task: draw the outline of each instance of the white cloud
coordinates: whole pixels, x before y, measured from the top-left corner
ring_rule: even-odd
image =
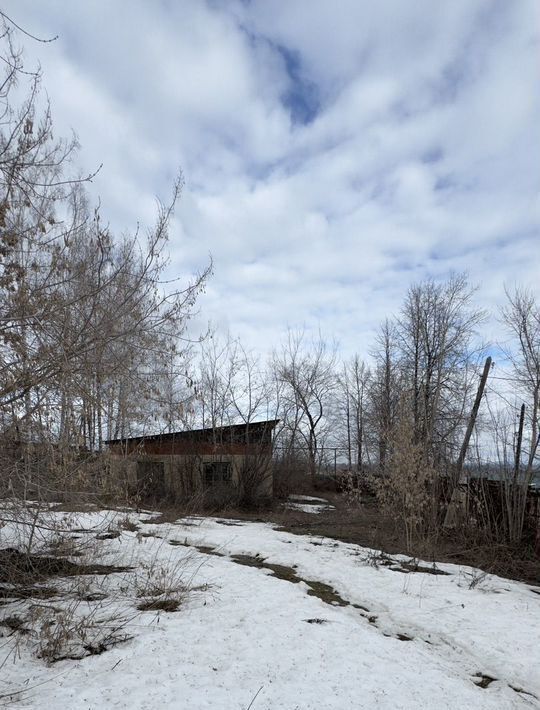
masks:
[[[81,160],[86,171],[105,163],[93,189],[102,197],[104,213],[116,230],[152,220],[155,194],[166,198],[177,167],[183,167],[187,186],[171,230],[172,273],[192,273],[213,254],[216,273],[201,301],[200,323],[210,319],[242,335],[262,352],[274,346],[287,324],[306,324],[338,338],[346,351],[368,352],[370,337],[381,319],[395,312],[410,281],[429,275],[442,279],[452,269],[466,269],[482,287],[477,298],[493,309],[501,299],[503,282],[528,281],[538,289],[540,205],[539,77],[540,7],[534,0],[513,3],[485,0],[357,2],[278,0],[149,3],[139,0],[128,3],[4,0],[5,11],[35,34],[61,36],[51,46],[26,42],[28,55],[41,58],[58,134],[75,127],[83,145]]]

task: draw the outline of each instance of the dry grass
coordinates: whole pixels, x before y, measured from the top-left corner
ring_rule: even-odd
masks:
[[[65,659],[79,660],[89,655],[97,655],[120,643],[130,640],[133,636],[126,632],[126,628],[131,619],[117,612],[105,614],[102,604],[95,604],[88,612],[88,605],[77,599],[70,604],[59,609],[52,607],[37,609],[32,619],[34,629],[38,630],[36,655],[49,663],[54,663]]]
[[[33,553],[11,547],[0,551],[0,633],[5,639],[0,665],[18,657],[22,650],[22,644],[36,656],[49,664],[68,659],[81,659],[86,656],[102,653],[116,644],[125,642],[132,638],[132,621],[144,611],[168,612],[177,611],[189,592],[189,580],[186,574],[187,559],[159,560],[160,548],[150,561],[140,561],[142,548],[131,546],[132,554],[131,566],[102,564],[103,554],[111,549],[106,540],[120,535],[120,530],[136,534],[138,527],[127,514],[116,524],[112,523],[104,533],[93,530],[90,535],[74,535],[72,530],[51,530],[43,542],[41,552]],[[133,536],[126,535],[124,541],[133,540]]]
[[[165,563],[154,559],[149,563],[141,563],[134,576],[134,590],[137,598],[148,600],[140,603],[137,608],[144,610],[158,607],[162,602],[166,607],[175,604],[177,609],[189,592],[189,583],[186,577],[186,557],[182,559]]]
[[[176,612],[180,604],[180,600],[172,598],[170,599],[151,599],[138,604],[137,609],[143,611],[155,611]]]

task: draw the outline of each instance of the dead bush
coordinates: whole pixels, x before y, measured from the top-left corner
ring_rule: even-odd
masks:
[[[255,452],[245,456],[239,469],[238,474],[238,502],[241,507],[249,509],[257,506],[265,499],[271,498],[272,494],[272,463],[266,452]]]
[[[281,500],[286,500],[291,493],[306,493],[313,487],[309,475],[307,463],[301,456],[292,452],[274,459],[273,464],[274,488],[274,496]]]
[[[348,470],[340,472],[339,483],[340,488],[349,507],[357,508],[361,505],[363,497],[362,491],[358,485],[356,473]]]
[[[155,559],[149,562],[141,562],[134,577],[135,594],[138,598],[153,597],[159,597],[178,600],[179,604],[188,592],[188,585],[186,577],[186,557],[173,562],[164,563]]]
[[[389,515],[399,519],[405,528],[406,548],[409,553],[412,549],[413,543],[433,520],[434,506],[433,488],[436,475],[434,470],[426,459],[425,451],[421,444],[414,441],[414,430],[411,416],[405,405],[402,403],[400,415],[390,437],[389,456],[386,469],[386,475],[379,479],[377,485],[377,496],[381,509]]]
[[[103,615],[101,605],[96,605],[89,611],[84,612],[80,601],[76,600],[60,609],[52,607],[34,607],[28,621],[37,633],[37,644],[36,655],[49,663],[69,659],[78,660],[89,655],[96,655],[119,643],[123,643],[132,638],[126,631],[126,627],[130,620],[119,614]],[[89,607],[85,603],[84,610]]]
[[[117,524],[119,529],[125,530],[131,532],[135,532],[139,530],[139,525],[134,522],[127,514],[125,517],[120,520]]]
[[[184,458],[180,463],[176,464],[174,473],[175,479],[178,483],[178,491],[175,499],[184,501],[197,498],[200,493],[202,486],[201,474],[202,460],[199,455],[193,454]]]

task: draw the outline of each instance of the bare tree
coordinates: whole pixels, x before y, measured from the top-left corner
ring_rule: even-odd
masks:
[[[432,279],[410,287],[396,329],[398,334],[404,383],[411,393],[415,437],[425,448],[434,461],[442,461],[453,455],[456,445],[456,435],[463,425],[465,404],[471,393],[471,380],[473,356],[473,338],[477,327],[485,317],[485,312],[472,306],[472,298],[475,290],[469,286],[466,275],[452,275],[444,284],[437,284]]]
[[[521,466],[520,446],[526,405],[521,406],[517,419],[514,407],[494,405],[487,399],[489,418],[486,422],[482,434],[491,457],[484,466],[492,475],[480,482],[480,493],[476,492],[476,507],[479,512],[477,523],[481,524],[494,540],[519,545],[523,540],[525,530],[526,514],[532,476],[528,466]]]
[[[198,402],[202,425],[214,428],[230,424],[245,423],[248,430],[250,423],[259,418],[275,418],[275,409],[267,369],[262,366],[259,357],[246,349],[238,338],[234,338],[228,333],[224,338],[214,333],[208,338],[201,341],[199,367],[196,377],[196,398]]]
[[[0,373],[0,413],[3,440],[14,442],[13,473],[21,472],[17,460],[22,447],[25,464],[23,486],[26,491],[30,468],[41,467],[47,453],[50,468],[74,458],[73,450],[98,451],[106,438],[127,434],[133,426],[140,426],[146,413],[144,402],[156,396],[155,359],[169,360],[183,349],[178,345],[199,292],[209,273],[209,266],[189,282],[163,282],[162,274],[167,264],[166,247],[171,216],[183,185],[180,177],[175,183],[170,203],[158,204],[156,224],[144,236],[138,233],[118,241],[101,223],[98,210],[92,216],[81,180],[72,180],[67,172],[70,160],[75,156],[76,142],[53,141],[51,116],[47,106],[39,117],[37,107],[40,74],[23,71],[22,55],[14,49],[12,30],[4,17],[0,48],[5,74],[0,87]],[[25,80],[28,84],[26,97],[18,105],[19,87]]]
[[[528,402],[528,419],[530,428],[529,447],[526,465],[528,476],[532,476],[532,471],[539,444],[540,384],[540,307],[531,291],[524,288],[516,287],[512,293],[506,289],[507,304],[501,310],[502,320],[517,346],[516,350],[507,349],[507,353],[512,363],[515,382]]]
[[[213,332],[209,338],[200,344],[200,353],[199,370],[196,376],[196,397],[200,410],[201,426],[215,429],[232,423],[231,419],[233,408],[231,397],[231,379],[235,365],[231,363],[231,338],[229,334],[223,339]]]
[[[344,418],[348,466],[351,470],[354,463],[359,472],[363,468],[366,459],[369,464],[368,433],[369,424],[368,411],[368,393],[371,382],[371,372],[365,363],[358,355],[354,355],[352,359],[344,364],[342,373],[338,379],[342,402],[341,409],[341,417]]]
[[[289,332],[281,351],[274,356],[274,367],[276,379],[283,385],[282,399],[284,416],[290,417],[295,435],[301,439],[307,450],[310,473],[313,479],[316,474],[329,413],[328,409],[336,391],[336,349],[327,345],[321,335],[310,343],[306,342],[305,332]]]
[[[376,434],[377,442],[379,467],[381,471],[385,470],[386,464],[389,434],[394,425],[401,388],[401,383],[398,365],[398,352],[396,328],[392,322],[387,319],[381,326],[377,337],[373,355],[375,362],[375,366],[369,392],[371,417]]]

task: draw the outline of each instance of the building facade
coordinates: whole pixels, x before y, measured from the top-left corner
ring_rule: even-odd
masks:
[[[106,442],[109,448],[111,476],[123,484],[130,494],[136,494],[141,498],[171,498],[177,500],[187,499],[200,492],[211,491],[219,497],[220,493],[224,497],[234,492],[247,493],[256,498],[269,498],[273,493],[272,446],[274,429],[278,421],[270,420],[253,423],[110,440]]]

